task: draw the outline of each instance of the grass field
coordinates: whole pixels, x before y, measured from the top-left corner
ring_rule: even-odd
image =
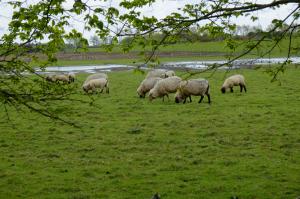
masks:
[[[160,99],[151,102],[147,99],[139,99],[136,94],[136,89],[144,76],[130,71],[109,73],[110,85],[110,94],[93,95],[94,107],[87,103],[71,102],[57,102],[51,107],[64,118],[77,123],[81,128],[73,128],[65,124],[49,120],[33,113],[24,113],[10,110],[10,121],[6,121],[3,107],[1,107],[0,116],[0,198],[70,198],[74,199],[101,198],[131,199],[150,198],[156,192],[160,193],[162,199],[187,198],[233,198],[252,199],[256,198],[273,199],[277,198],[294,199],[300,196],[300,73],[299,68],[290,68],[281,78],[281,86],[276,83],[270,83],[270,77],[261,70],[252,70],[246,69],[228,72],[218,71],[211,78],[208,72],[197,76],[210,79],[212,105],[207,104],[207,97],[201,104],[197,103],[199,97],[193,97],[193,103],[175,104],[173,99],[164,102]],[[239,72],[245,76],[247,85],[247,93],[239,93],[236,87],[234,93],[221,94],[220,88],[225,76]],[[89,101],[90,98],[82,93],[79,82],[83,81],[87,74],[79,74],[78,91],[72,98]]]
[[[171,44],[166,46],[162,46],[158,49],[163,52],[178,51],[201,52],[223,52],[228,54],[229,50],[226,46],[226,42],[224,41],[211,41],[207,42],[190,42]],[[278,43],[278,47],[275,48],[272,54],[272,55],[277,56],[283,55],[285,56],[287,55],[283,53],[287,51],[289,42],[289,38],[287,38]],[[246,40],[235,40],[236,44],[238,44],[238,47],[235,51],[240,52],[244,50],[247,44]],[[262,46],[261,50],[276,43],[272,40],[266,40],[262,42]],[[300,38],[299,36],[295,36],[292,41],[292,45],[296,47],[297,46],[299,46],[300,42]],[[104,48],[99,47],[97,48],[89,48],[90,53],[91,52],[105,52]],[[116,46],[112,51],[118,53],[122,52],[122,50],[120,46]],[[132,49],[134,51],[140,51],[143,49],[138,46],[137,46]],[[256,40],[251,40],[254,41]]]

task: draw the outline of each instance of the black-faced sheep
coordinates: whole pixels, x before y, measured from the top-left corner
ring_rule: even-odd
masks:
[[[230,91],[233,92],[233,87],[236,86],[240,86],[240,92],[242,92],[243,88],[246,93],[246,88],[245,79],[243,75],[237,74],[238,75],[234,75],[227,78],[224,82],[221,89],[221,92],[224,93],[226,92],[226,89],[230,88]]]
[[[208,98],[208,103],[210,103],[210,92],[209,83],[207,80],[203,79],[192,79],[190,80],[180,81],[179,87],[175,95],[175,101],[176,103],[180,103],[182,100],[184,104],[186,102],[186,98],[189,97],[191,103],[191,95],[197,96],[201,96],[201,97],[198,103],[201,103],[205,94]]]
[[[47,75],[45,79],[48,81],[53,82],[59,82],[66,83],[70,83],[69,77],[66,75],[62,74],[58,74],[56,75]]]
[[[90,80],[82,86],[83,90],[87,93],[90,91],[96,92],[98,88],[100,89],[100,93],[102,93],[104,88],[106,88],[106,93],[110,93],[109,92],[108,80],[104,78],[99,78],[97,79],[92,79]]]
[[[162,78],[166,78],[167,77],[166,74],[167,70],[163,69],[156,69],[149,71],[147,74],[146,79],[149,78],[158,77]]]
[[[174,77],[168,77],[170,78],[163,79],[157,82],[154,87],[150,90],[149,95],[149,100],[151,101],[156,98],[161,97],[163,97],[163,102],[164,100],[164,96],[167,96],[169,99],[168,94],[168,93],[172,93],[176,92],[180,82],[181,82],[181,78],[176,76],[172,76]]]
[[[148,78],[143,80],[137,90],[137,92],[140,97],[141,98],[145,98],[146,93],[150,91],[158,81],[162,80],[162,78],[156,77],[151,77],[153,78]]]
[[[166,78],[170,77],[175,76],[175,72],[171,70],[161,69],[155,69],[150,71],[149,71],[146,77],[146,79],[149,78],[158,77],[162,78]]]

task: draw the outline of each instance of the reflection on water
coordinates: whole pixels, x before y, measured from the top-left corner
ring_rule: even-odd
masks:
[[[47,67],[44,72],[39,69],[37,69],[35,70],[39,73],[60,72],[81,72],[90,73],[94,73],[98,71],[107,72],[114,70],[127,70],[135,68],[133,67],[135,66],[121,65],[115,65],[112,64],[108,65],[96,65],[78,66],[57,66]]]
[[[113,71],[118,70],[130,70],[135,68],[134,66],[124,65],[90,65],[86,66],[61,66],[47,67],[44,72],[39,69],[35,69],[39,73],[64,72],[76,72],[95,73],[100,71],[105,72]],[[222,64],[226,63],[225,59],[224,61],[193,61],[173,62],[169,62],[159,65],[159,67],[176,68],[181,68],[200,69],[204,69],[214,64]],[[254,65],[275,64],[279,64],[285,62],[287,58],[271,58],[269,59],[263,58],[259,59],[243,59],[237,60],[232,63],[231,67],[235,68],[250,67]],[[293,57],[289,59],[294,63],[300,64],[300,57]],[[227,66],[223,66],[222,68],[227,68]],[[141,68],[146,68],[145,66]]]
[[[226,63],[225,59],[220,61],[195,61],[175,62],[170,62],[162,64],[163,67],[168,67],[183,68],[200,69],[204,69],[214,64],[224,64]],[[231,67],[235,68],[250,67],[254,65],[255,65],[278,64],[286,62],[286,58],[271,58],[269,59],[263,58],[259,59],[242,59],[232,62]],[[295,64],[299,64],[300,62],[300,57],[293,57],[289,59]],[[226,66],[222,67],[220,68],[229,68]]]

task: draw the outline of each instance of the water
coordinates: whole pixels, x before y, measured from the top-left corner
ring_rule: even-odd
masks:
[[[48,67],[44,70],[46,71],[41,71],[41,70],[37,68],[36,71],[39,73],[44,73],[61,72],[76,72],[74,73],[80,72],[91,73],[95,73],[100,71],[105,72],[109,72],[115,70],[129,70],[135,68],[134,66],[124,65],[118,65],[111,64],[107,65],[97,65],[79,66],[58,66]]]
[[[125,65],[118,65],[110,64],[109,65],[105,65],[73,66],[63,66],[47,67],[45,71],[41,71],[40,69],[35,69],[39,73],[43,73],[64,72],[76,72],[74,73],[82,72],[86,73],[107,72],[119,70],[131,70],[135,68],[135,66]],[[205,69],[210,66],[214,64],[223,64],[227,61],[223,60],[221,61],[193,61],[173,62],[169,62],[159,65],[159,67],[166,68],[178,68],[199,69]],[[232,63],[232,68],[251,67],[255,65],[278,64],[283,63],[287,58],[269,58],[271,59],[264,58],[259,59],[243,59],[237,60]],[[289,59],[295,64],[300,64],[300,57],[293,57]],[[229,68],[226,66],[220,67],[224,69]],[[142,67],[142,69],[146,69],[148,67]]]
[[[200,69],[205,69],[209,66],[211,66],[214,64],[224,64],[226,63],[225,59],[220,61],[193,61],[173,62],[169,62],[162,64],[163,67],[172,68],[172,67],[177,68],[181,68]],[[256,65],[278,64],[280,64],[286,61],[286,58],[271,58],[269,59],[265,58],[261,58],[259,59],[241,59],[237,60],[232,63],[232,68],[236,68],[249,67]],[[300,62],[300,57],[293,57],[289,59],[295,64],[299,64]],[[227,66],[223,66],[222,69],[224,69],[228,68]]]

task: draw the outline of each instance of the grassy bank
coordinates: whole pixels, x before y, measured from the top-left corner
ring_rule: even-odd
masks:
[[[167,46],[163,46],[157,51],[162,53],[158,58],[160,63],[176,61],[190,61],[213,60],[224,60],[228,59],[228,55],[232,53],[226,46],[226,41],[213,41],[211,42],[180,43],[176,44]],[[61,54],[61,58],[55,63],[53,65],[63,66],[74,65],[83,65],[116,64],[122,64],[137,65],[145,63],[145,60],[141,57],[136,56],[142,49],[138,47],[132,48],[133,54],[130,55],[136,58],[129,58],[124,54],[119,46],[117,46],[112,50],[113,51],[103,55],[105,52],[105,48],[89,48],[89,51],[84,53],[86,56],[78,59],[77,55],[73,55],[73,58],[70,58],[68,54]],[[287,57],[288,51],[289,39],[283,39],[273,51],[269,54],[265,54],[271,47],[274,43],[274,41],[265,41],[261,43],[261,47],[259,49],[255,49],[250,53],[241,58],[256,58],[265,55],[264,58],[281,57]],[[238,46],[233,53],[235,53],[230,57],[233,57],[245,51],[246,47],[249,44],[244,41],[235,41],[238,45]],[[294,47],[300,46],[300,40],[298,37],[294,37],[292,45],[291,56],[300,56],[299,52]],[[90,53],[101,53],[101,55],[91,55],[91,57],[87,54]],[[195,53],[199,53],[199,55],[195,55]],[[66,51],[71,51],[71,49]]]
[[[291,68],[281,78],[281,86],[276,83],[270,83],[270,77],[261,71],[244,69],[230,72],[218,71],[211,78],[209,73],[198,75],[210,80],[212,104],[208,106],[206,97],[201,105],[197,103],[199,97],[193,97],[193,102],[186,104],[175,104],[171,95],[171,100],[163,102],[159,99],[151,103],[146,99],[138,99],[135,90],[145,75],[129,72],[117,72],[109,73],[110,85],[110,94],[93,95],[94,105],[76,102],[55,102],[51,109],[70,121],[74,121],[83,128],[75,129],[67,125],[49,120],[33,113],[25,113],[9,110],[11,121],[6,121],[3,106],[0,112],[1,121],[0,126],[0,198],[150,198],[155,192],[159,192],[163,199],[186,198],[229,198],[235,196],[239,198],[295,198],[300,196],[299,186],[300,182],[300,133],[300,111],[299,106],[300,100],[300,69]],[[221,94],[220,88],[225,76],[234,73],[241,73],[247,78],[247,93],[239,93],[237,87],[234,93]],[[78,91],[72,98],[89,101],[89,97],[82,94],[78,81]],[[80,74],[79,82],[83,81],[87,74]]]
[[[113,64],[130,65],[136,66],[144,64],[145,62],[139,59],[113,59],[111,60],[60,60],[52,65],[55,66],[72,66],[101,65]],[[189,57],[180,57],[164,58],[160,58],[159,61],[161,63],[171,62],[190,61],[198,61],[217,60],[225,60],[226,58],[222,56],[216,56],[196,57],[191,57],[187,56]]]
[[[230,51],[228,47],[225,45],[227,45],[226,41],[211,41],[207,42],[191,42],[171,44],[166,46],[161,46],[159,47],[159,51],[164,52],[179,52],[183,51],[188,52],[216,52],[229,53]],[[289,38],[285,38],[278,43],[278,47],[275,48],[273,52],[274,56],[282,56],[287,54],[283,52],[287,52],[288,47],[289,43]],[[237,44],[236,52],[242,52],[249,43],[245,40],[237,40],[233,42]],[[271,40],[266,40],[262,42],[261,43],[261,50],[263,50],[272,45],[275,44],[275,41],[270,39]],[[105,52],[105,48],[99,47],[95,47],[97,48],[88,48],[89,52]],[[294,37],[292,41],[293,41],[292,45],[295,46],[299,46],[300,42],[300,37]],[[123,52],[121,47],[119,46],[115,46],[112,50],[111,52],[116,53],[121,53]],[[142,49],[141,47],[137,46],[132,49],[132,51],[141,51]],[[255,39],[253,39],[252,42],[255,42]],[[73,51],[70,49],[66,50],[69,51]],[[151,50],[150,48],[147,50]]]

